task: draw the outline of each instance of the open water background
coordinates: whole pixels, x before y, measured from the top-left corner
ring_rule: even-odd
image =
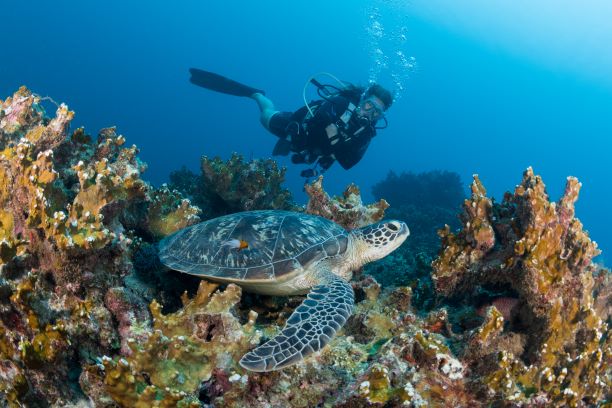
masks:
[[[95,135],[101,127],[114,126],[138,147],[149,168],[144,177],[156,185],[166,182],[169,173],[185,165],[197,172],[201,155],[229,157],[234,150],[252,158],[268,158],[276,140],[259,125],[256,105],[250,100],[207,92],[188,83],[188,68],[192,66],[220,73],[266,91],[282,111],[300,108],[304,83],[313,73],[328,72],[359,85],[375,79],[399,95],[388,115],[390,125],[374,139],[364,159],[348,172],[335,165],[326,173],[325,186],[330,193],[339,194],[350,181],[359,184],[366,200],[371,199],[371,185],[384,178],[390,170],[419,172],[437,169],[458,171],[467,187],[474,172],[479,174],[485,186],[497,199],[520,182],[523,169],[530,165],[542,176],[553,199],[561,196],[567,175],[577,176],[583,184],[576,214],[603,250],[603,262],[612,248],[610,207],[612,170],[612,51],[606,44],[612,43],[612,5],[600,0],[583,3],[544,0],[505,2],[433,0],[395,1],[234,1],[127,2],[115,0],[100,2],[62,1],[1,2],[0,98],[5,99],[21,85],[65,103],[77,113],[74,123]],[[287,159],[278,160],[289,167],[287,184],[298,202],[306,201],[298,171]]]

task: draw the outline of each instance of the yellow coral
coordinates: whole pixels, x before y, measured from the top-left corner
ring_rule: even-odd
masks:
[[[149,209],[149,228],[152,234],[157,238],[164,237],[193,224],[200,220],[199,215],[201,211],[198,207],[191,205],[191,202],[187,199],[182,198],[178,192],[169,190],[165,185],[163,187],[155,191]]]
[[[550,330],[546,333],[539,351],[540,360],[537,365],[526,366],[522,361],[509,353],[499,353],[499,369],[489,375],[485,381],[491,389],[511,400],[527,398],[533,393],[543,389],[556,403],[577,406],[585,397],[590,401],[602,400],[612,385],[612,380],[609,376],[600,374],[609,370],[602,366],[612,358],[612,344],[610,340],[612,333],[607,326],[593,312],[589,307],[581,309],[576,299],[565,305],[563,299],[556,299],[551,313],[553,317]],[[569,341],[575,341],[569,334],[576,332],[578,326],[590,327],[584,334],[584,340],[576,344],[576,349],[568,353],[567,349]]]
[[[477,331],[476,336],[477,341],[481,344],[486,344],[488,340],[495,335],[499,334],[503,331],[504,323],[504,319],[502,315],[495,306],[492,306],[487,309],[485,321]]]
[[[28,368],[40,368],[46,364],[52,364],[61,355],[61,351],[65,349],[67,344],[65,333],[64,323],[60,322],[55,325],[47,325],[44,331],[38,332],[31,341],[25,340],[21,342],[19,347],[21,351],[21,359]]]
[[[394,393],[388,374],[388,370],[382,365],[374,365],[368,374],[367,380],[361,383],[359,390],[360,394],[367,398],[368,401],[375,403],[386,403]]]
[[[591,404],[603,400],[612,383],[606,363],[612,354],[610,342],[612,332],[595,312],[592,298],[593,286],[592,268],[587,267],[599,251],[574,215],[574,206],[581,184],[573,177],[568,177],[564,195],[558,203],[550,202],[542,179],[528,167],[513,194],[507,193],[502,204],[490,208],[491,212],[478,210],[478,200],[486,199],[479,181],[475,179],[471,204],[467,205],[463,214],[465,229],[457,235],[450,234],[448,229],[442,232],[445,248],[440,258],[434,264],[434,278],[439,289],[445,294],[453,293],[460,287],[472,287],[486,283],[511,285],[525,303],[521,317],[531,325],[526,336],[530,336],[531,346],[525,353],[530,361],[529,366],[518,356],[509,351],[512,338],[520,341],[518,333],[504,333],[503,318],[497,309],[490,308],[484,323],[474,334],[470,347],[475,348],[474,355],[481,357],[484,349],[497,354],[497,367],[488,370],[484,380],[493,395],[521,403],[529,403],[533,394],[547,399],[556,405],[577,406],[583,403]],[[474,257],[474,246],[469,236],[479,239],[473,233],[474,225],[481,225],[493,224],[501,237],[500,248],[488,254],[489,262],[478,256]],[[524,350],[520,344],[513,349],[522,355]]]
[[[471,186],[472,193],[471,198],[465,200],[463,207],[465,216],[463,222],[464,226],[461,232],[457,234],[452,233],[448,225],[437,232],[442,240],[442,250],[438,258],[432,263],[433,271],[432,278],[438,291],[444,294],[448,294],[455,290],[458,283],[468,272],[470,264],[479,261],[493,247],[495,240],[495,234],[492,226],[488,218],[491,212],[492,204],[491,200],[486,197],[486,191],[477,175],[474,175],[474,180]]]
[[[226,365],[237,368],[236,363],[258,337],[253,329],[257,313],[251,312],[247,323],[242,327],[230,311],[240,299],[242,290],[237,286],[230,283],[224,292],[216,291],[218,285],[202,281],[194,298],[189,300],[185,293],[183,297],[184,307],[175,313],[163,315],[159,304],[153,301],[149,307],[153,316],[153,331],[142,345],[132,341],[128,341],[133,355],[119,360],[104,359],[106,389],[113,398],[123,406],[143,406],[150,401],[151,395],[156,395],[155,399],[168,401],[178,396],[178,405],[191,403],[193,395],[201,381],[209,380],[214,368]]]

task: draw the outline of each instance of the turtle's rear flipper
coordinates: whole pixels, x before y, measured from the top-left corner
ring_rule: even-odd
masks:
[[[264,372],[280,369],[298,362],[307,356],[323,348],[343,325],[352,313],[354,302],[354,293],[350,284],[326,269],[321,276],[325,282],[313,288],[304,301],[292,314],[280,334],[246,354],[240,359],[240,365],[246,369],[258,372]]]
[[[201,87],[214,91],[231,95],[246,97],[249,97],[255,93],[265,94],[264,91],[245,85],[217,74],[195,68],[190,68],[191,77],[190,82]]]

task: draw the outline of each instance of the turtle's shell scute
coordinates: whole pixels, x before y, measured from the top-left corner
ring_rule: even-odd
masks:
[[[196,275],[231,280],[272,280],[302,270],[309,264],[330,256],[342,255],[347,249],[348,240],[346,231],[333,222],[321,217],[291,211],[269,210],[242,212],[217,218],[183,229],[161,241],[159,245],[160,260],[167,266],[176,270]],[[248,248],[238,250],[226,244],[231,239],[243,240],[248,244]]]

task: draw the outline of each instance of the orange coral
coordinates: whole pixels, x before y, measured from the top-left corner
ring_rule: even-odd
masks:
[[[336,197],[332,198],[323,190],[323,176],[320,176],[311,183],[305,185],[305,191],[309,196],[309,200],[305,211],[310,214],[319,215],[335,222],[349,230],[361,227],[377,222],[384,218],[385,210],[390,206],[383,198],[374,204],[364,205],[362,202],[359,188],[354,184],[349,185],[345,190],[342,197]]]

